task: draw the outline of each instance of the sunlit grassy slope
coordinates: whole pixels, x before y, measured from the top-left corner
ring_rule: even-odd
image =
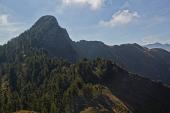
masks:
[[[39,112],[25,110],[21,110],[17,111],[12,113],[37,113]]]

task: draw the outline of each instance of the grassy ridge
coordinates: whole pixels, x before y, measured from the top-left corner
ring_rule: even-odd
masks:
[[[12,113],[37,113],[39,112],[25,110],[21,110],[17,111]]]

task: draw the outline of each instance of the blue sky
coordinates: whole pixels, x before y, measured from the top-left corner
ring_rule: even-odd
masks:
[[[19,35],[21,33],[32,26],[33,23],[40,17],[44,15],[54,15],[57,19],[59,23],[62,27],[66,28],[72,40],[76,41],[83,40],[95,40],[102,41],[109,45],[121,44],[126,43],[134,43],[145,44],[157,42],[166,43],[170,43],[170,0],[0,0],[0,45],[5,43],[12,38]]]

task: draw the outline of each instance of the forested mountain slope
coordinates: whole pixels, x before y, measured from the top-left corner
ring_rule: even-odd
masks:
[[[38,56],[33,56],[26,59],[23,63],[15,64],[13,63],[9,64],[5,64],[1,66],[0,101],[0,107],[1,113],[13,112],[21,109],[40,112],[45,113],[49,112],[52,113],[77,113],[81,112],[86,113],[129,113],[166,113],[170,112],[170,89],[158,83],[153,82],[147,79],[142,78],[136,75],[130,74],[126,71],[114,64],[110,61],[99,59],[99,58],[93,61],[89,61],[85,59],[78,63],[74,64],[70,64],[65,61],[54,59],[52,59],[42,55]]]
[[[170,53],[164,50],[160,49],[148,49],[141,46],[137,44],[125,44],[118,46],[110,46],[106,45],[102,42],[96,41],[85,41],[85,40],[77,42],[72,41],[69,36],[67,32],[64,28],[60,27],[55,17],[47,15],[42,17],[28,30],[23,33],[19,36],[11,40],[6,44],[0,47],[0,62],[21,62],[24,58],[29,56],[38,52],[44,52],[48,53],[48,56],[62,58],[74,63],[79,60],[85,58],[94,59],[98,57],[111,60],[115,62],[123,67],[128,70],[132,72],[151,79],[154,80],[160,81],[166,84],[170,84]]]
[[[21,61],[23,57],[26,57],[33,53],[38,52],[36,51],[42,52],[43,51],[47,53],[51,57],[56,57],[66,59],[70,61],[71,62],[75,62],[77,58],[77,54],[72,45],[72,42],[66,30],[58,25],[58,23],[55,17],[51,16],[47,15],[49,16],[44,16],[39,19],[31,28],[20,35],[18,37],[14,38],[11,40],[6,44],[2,46],[1,47],[1,52],[0,57],[2,57],[2,59],[0,59],[1,62],[7,61],[10,62],[16,62]]]
[[[142,76],[149,78],[153,80],[160,81],[166,84],[170,84],[170,54],[169,52],[162,49],[151,49],[145,48],[137,44],[123,44],[119,46],[118,45],[112,46],[108,46],[101,42],[95,41],[86,41],[82,40],[84,41],[80,41],[75,44],[77,53],[79,53],[79,57],[82,58],[87,57],[85,58],[94,59],[100,57],[105,59],[109,59],[115,62],[120,65],[124,68],[134,73],[136,73]]]
[[[165,83],[169,83],[169,71],[170,67],[169,52],[161,49],[150,49],[144,48],[136,44],[126,44],[118,46],[108,46],[101,42],[97,41],[85,41],[75,42],[70,39],[67,31],[59,26],[57,20],[52,16],[43,16],[28,30],[23,33],[19,36],[9,41],[7,44],[0,46],[0,113],[9,113],[21,110],[37,111],[39,113],[170,113],[170,88],[159,82],[155,82],[131,73],[130,72],[134,72],[155,80],[160,80]],[[116,64],[123,66],[125,69],[120,67]],[[125,70],[126,69],[131,71],[129,72]],[[91,60],[84,59],[86,58]]]

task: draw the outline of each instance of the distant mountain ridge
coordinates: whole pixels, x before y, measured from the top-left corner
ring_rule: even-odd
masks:
[[[125,44],[112,46],[108,46],[101,42],[97,41],[80,41],[76,43],[75,42],[76,47],[76,51],[78,51],[80,59],[85,57],[90,59],[94,59],[98,57],[105,58],[103,59],[108,59],[112,60],[131,72],[136,73],[142,76],[149,78],[153,80],[159,80],[167,84],[170,84],[170,53],[164,50],[160,49],[149,49],[141,46],[137,44]]]
[[[166,50],[170,52],[170,44],[165,44],[157,43],[153,43],[155,44],[149,44],[144,46],[147,47],[151,49],[154,48],[160,48]]]
[[[148,79],[132,74],[121,68],[115,64],[108,60],[103,60],[99,58],[91,61],[85,59],[74,64],[71,64],[63,60],[55,59],[39,54],[26,58],[23,62],[17,63],[9,63],[5,65],[1,65],[0,72],[0,113],[7,113],[16,111],[21,110],[25,110],[36,111],[40,113],[96,113],[170,113],[170,88],[166,87],[160,83],[153,82]]]

